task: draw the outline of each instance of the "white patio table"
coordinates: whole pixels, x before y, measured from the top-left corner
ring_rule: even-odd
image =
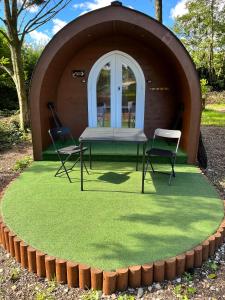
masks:
[[[79,139],[81,148],[80,155],[81,169],[80,167],[81,174],[80,179],[81,187],[81,191],[83,191],[83,153],[82,148],[84,143],[89,142],[87,143],[106,142],[125,142],[134,143],[138,145],[138,153],[139,151],[139,145],[141,144],[143,145],[142,168],[142,175],[141,192],[144,193],[144,187],[145,157],[145,153],[147,138],[143,130],[134,128],[115,128],[101,127],[93,128],[87,127],[81,135]]]

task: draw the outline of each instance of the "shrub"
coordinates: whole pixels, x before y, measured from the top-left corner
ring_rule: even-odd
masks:
[[[23,159],[17,160],[14,166],[13,165],[13,169],[14,171],[18,171],[20,172],[30,165],[32,161],[32,158],[29,156],[25,156]]]
[[[17,144],[24,141],[29,141],[30,139],[30,135],[20,130],[19,127],[18,114],[15,114],[10,117],[0,119],[0,151],[5,149],[10,148],[16,144]]]
[[[0,109],[3,110],[7,109],[11,110],[15,110],[18,109],[18,100],[17,93],[15,87],[5,85],[2,81],[0,84],[0,96],[1,94],[0,101]],[[0,79],[1,81],[1,77]]]
[[[200,82],[201,87],[202,99],[202,108],[205,109],[205,99],[208,92],[210,92],[211,88],[212,87],[208,86],[208,82],[207,79],[201,79]]]

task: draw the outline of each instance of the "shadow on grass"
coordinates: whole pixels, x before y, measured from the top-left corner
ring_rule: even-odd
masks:
[[[163,209],[163,216],[160,212],[157,214],[154,212],[148,211],[144,214],[134,213],[127,215],[120,216],[117,221],[127,222],[133,225],[132,226],[140,224],[165,226],[168,230],[168,234],[171,228],[181,229],[185,231],[192,229],[193,223],[201,221],[212,222],[218,218],[218,212],[213,210],[211,201],[203,201],[199,202],[199,205],[196,209],[196,203],[192,198],[191,202],[188,197],[182,200],[184,201],[178,201],[177,197],[171,197],[156,198],[157,205]],[[206,229],[197,228],[198,232],[204,232]],[[196,197],[196,201],[199,201],[198,197]],[[222,205],[221,207],[221,213],[222,211]],[[210,219],[208,218],[210,213]],[[221,219],[222,222],[222,216]]]
[[[111,183],[114,184],[120,184],[125,182],[130,179],[130,176],[127,176],[131,173],[130,172],[122,173],[108,172],[98,177],[98,180]]]
[[[152,185],[154,186],[157,195],[174,196],[184,196],[197,197],[202,198],[200,197],[213,198],[219,198],[219,195],[214,188],[210,183],[203,175],[199,173],[189,172],[184,172],[178,171],[180,172],[176,172],[176,178],[172,177],[171,184],[169,186],[168,180],[169,176],[167,174],[163,174],[159,172],[147,172],[145,179],[145,187]],[[169,168],[166,170],[169,171]]]
[[[139,265],[147,263],[151,263],[158,260],[170,258],[180,254],[193,248],[198,245],[201,241],[194,237],[190,237],[184,234],[182,234],[175,236],[170,235],[169,233],[165,235],[155,235],[150,233],[148,234],[144,234],[134,235],[136,241],[135,245],[129,245],[123,242],[111,242],[110,244],[98,243],[92,243],[91,246],[94,252],[96,248],[96,253],[99,253],[98,249],[102,247],[102,254],[97,254],[96,257],[97,260],[103,260],[107,261],[109,265],[117,266],[117,268],[127,267],[131,265]],[[110,271],[114,271],[116,269],[110,269]],[[102,268],[107,269],[103,265]]]
[[[185,165],[185,169],[177,168],[176,177],[172,179],[171,185],[168,184],[168,175],[163,174],[156,172],[155,173],[147,172],[145,179],[145,194],[153,194],[178,197],[180,196],[199,197],[200,202],[202,197],[212,198],[216,198],[219,196],[206,179],[198,172],[190,170]],[[104,192],[127,193],[140,193],[141,189],[141,171],[135,173],[135,164],[106,163],[107,170],[102,168],[106,165],[99,163],[94,170],[90,170],[90,175],[87,175],[84,169],[84,190],[91,192]],[[46,179],[48,175],[49,178],[53,177],[60,164],[61,163],[45,163],[38,163],[34,162],[32,166],[26,169],[25,173],[36,174],[46,173]],[[80,169],[78,165],[70,174],[73,183],[76,184],[80,182]],[[170,171],[170,166],[166,167],[156,166],[156,170]],[[68,180],[65,173],[57,179],[61,180]],[[119,189],[115,188],[120,185]]]
[[[211,203],[200,203],[199,208],[196,210],[196,203],[187,199],[184,201],[173,201],[168,197],[155,200],[163,207],[168,206],[168,208],[163,210],[163,215],[159,213],[148,211],[145,214],[133,213],[118,217],[118,222],[127,223],[128,228],[133,228],[127,238],[133,242],[127,244],[126,241],[105,243],[91,243],[91,247],[95,248],[97,253],[99,247],[103,248],[102,254],[98,254],[97,258],[100,260],[106,260],[113,265],[118,264],[122,267],[146,263],[175,256],[191,249],[196,246],[215,232],[219,225],[217,212],[212,211],[211,207]],[[152,231],[140,233],[140,226],[146,228],[150,226],[161,228],[161,231],[153,232]],[[201,229],[197,224],[201,224]],[[117,234],[115,231],[115,241]],[[188,205],[188,208],[184,207]]]

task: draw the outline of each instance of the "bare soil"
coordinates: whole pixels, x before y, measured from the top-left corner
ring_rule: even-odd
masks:
[[[221,103],[225,104],[225,91],[219,92],[214,91],[212,92],[207,93],[205,100],[205,103],[208,104],[212,104]]]
[[[19,175],[19,172],[14,171],[13,168],[17,160],[19,160],[25,157],[26,156],[32,156],[32,147],[31,143],[28,142],[15,145],[12,149],[5,150],[1,152],[0,153],[0,192],[7,186],[12,179]]]
[[[132,296],[130,300],[139,298],[142,299],[187,299],[225,299],[225,244],[223,244],[212,259],[205,263],[202,268],[194,270],[180,278],[178,278],[172,282],[165,282],[162,284],[154,284],[149,287],[137,289],[129,289],[122,294],[117,293],[112,295],[108,298],[113,299],[117,299],[124,294]],[[74,299],[84,299],[89,300],[98,298],[90,295],[91,291],[84,291],[77,289],[69,288],[65,285],[60,285],[53,281],[51,282],[38,278],[35,274],[31,274],[20,267],[15,260],[0,247],[0,299],[11,300],[16,300],[21,299],[27,300],[31,299],[40,300],[61,299],[65,300]],[[204,127],[201,128],[208,157],[208,167],[204,172],[205,174],[217,189],[222,199],[225,199],[225,128],[217,127]],[[12,169],[16,161],[28,155],[32,155],[32,151],[31,144],[26,143],[15,146],[14,148],[0,153],[0,193],[7,185],[7,184],[19,174]],[[107,298],[103,295],[99,293],[99,299]],[[127,298],[123,297],[121,300]]]

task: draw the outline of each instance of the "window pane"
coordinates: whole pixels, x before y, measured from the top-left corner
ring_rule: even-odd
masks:
[[[110,63],[107,63],[101,70],[98,77],[97,84],[97,126],[100,127],[110,127],[110,119],[111,107],[110,92],[111,94],[110,87],[110,83],[111,67]]]
[[[134,128],[135,126],[136,102],[136,79],[134,74],[130,67],[126,65],[123,65],[122,68],[122,127]]]

